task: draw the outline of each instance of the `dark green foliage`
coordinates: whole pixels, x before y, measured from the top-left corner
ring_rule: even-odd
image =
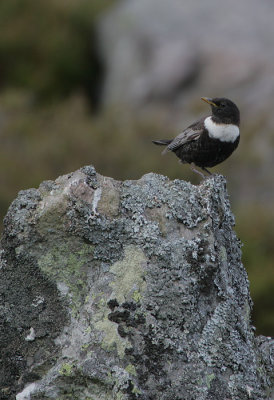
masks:
[[[257,333],[266,335],[273,336],[274,332],[274,299],[273,295],[274,281],[274,271],[273,267],[274,253],[274,216],[273,209],[264,208],[257,206],[239,210],[236,216],[237,224],[236,229],[239,236],[244,244],[243,249],[243,263],[248,269],[251,293],[254,304],[253,317],[253,322],[257,329]]]
[[[87,95],[93,107],[97,106],[99,99],[100,84],[103,72],[98,52],[93,23],[99,12],[103,10],[110,2],[109,0],[95,0],[91,2],[86,0],[61,2],[56,0],[45,2],[29,0],[1,0],[0,5],[0,24],[1,28],[0,45],[0,61],[1,79],[0,84],[3,89],[12,86],[31,89],[39,100],[56,100],[65,96],[75,90],[83,90]]]

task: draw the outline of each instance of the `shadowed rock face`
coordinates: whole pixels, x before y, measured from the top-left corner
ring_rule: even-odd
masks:
[[[5,220],[5,229],[2,241],[1,315],[2,325],[1,335],[2,367],[0,378],[2,399],[31,399],[117,400],[236,399],[271,399],[273,340],[262,337],[255,339],[249,319],[251,303],[246,272],[241,263],[240,244],[232,229],[234,222],[227,196],[224,177],[214,176],[197,186],[180,180],[170,181],[165,177],[154,174],[147,174],[137,181],[120,182],[98,175],[92,166],[87,166],[76,172],[59,178],[54,182],[43,182],[39,188],[20,192],[17,199],[11,205]]]

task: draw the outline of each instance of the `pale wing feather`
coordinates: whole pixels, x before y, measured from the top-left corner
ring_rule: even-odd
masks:
[[[169,151],[173,151],[177,149],[186,143],[192,141],[199,139],[199,138],[203,131],[204,125],[204,121],[205,117],[203,119],[191,125],[176,137],[173,140],[165,149],[162,153],[165,153]]]

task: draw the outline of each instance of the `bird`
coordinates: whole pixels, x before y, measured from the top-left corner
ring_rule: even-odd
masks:
[[[165,154],[170,151],[174,152],[182,164],[190,164],[190,168],[196,173],[200,174],[204,178],[206,177],[205,172],[211,176],[211,172],[207,169],[221,163],[229,157],[238,146],[240,139],[240,111],[234,102],[224,97],[217,98],[202,97],[200,98],[211,106],[212,115],[204,117],[190,125],[172,140],[152,140],[155,145],[167,146],[161,154]],[[195,167],[199,167],[202,171],[197,170]]]

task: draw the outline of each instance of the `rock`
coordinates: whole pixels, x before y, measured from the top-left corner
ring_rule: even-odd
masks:
[[[93,167],[88,166],[71,174],[58,178],[55,182],[43,182],[38,189],[23,190],[11,205],[5,219],[1,256],[1,353],[2,364],[0,376],[2,399],[33,400],[56,399],[60,400],[115,399],[119,400],[232,399],[270,399],[273,391],[273,341],[263,337],[256,339],[250,321],[251,302],[246,272],[241,262],[240,244],[233,230],[234,219],[230,210],[225,181],[222,176],[213,176],[197,186],[179,180],[169,181],[166,177],[150,173],[135,181],[120,182],[98,175]]]
[[[118,2],[111,10],[104,15],[98,23],[98,40],[105,66],[106,74],[104,104],[122,104],[127,107],[132,103],[146,105],[147,101],[166,101],[187,96],[189,101],[191,94],[198,98],[205,93],[211,96],[230,95],[245,104],[263,108],[271,97],[270,77],[273,73],[274,55],[269,51],[274,33],[272,21],[272,6],[267,0],[263,0],[259,3],[255,0],[250,0],[223,2],[221,6],[217,0],[196,3],[190,0],[181,1],[177,0],[133,0]]]

